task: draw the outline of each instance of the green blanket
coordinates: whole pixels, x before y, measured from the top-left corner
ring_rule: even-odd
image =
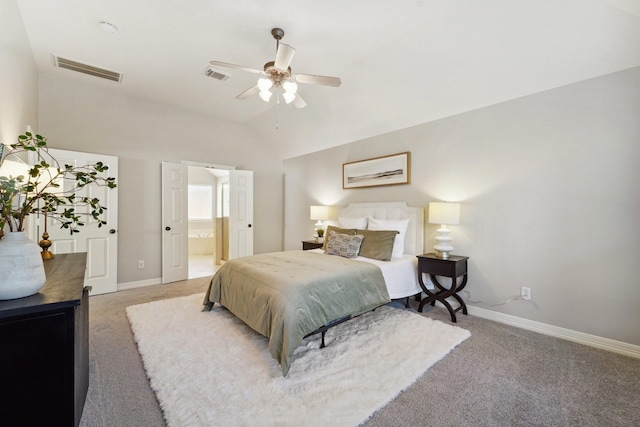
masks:
[[[288,373],[295,349],[301,344],[303,337],[331,321],[350,315],[355,316],[371,310],[390,301],[380,267],[365,262],[305,251],[288,251],[256,255],[232,260],[222,265],[213,278],[205,296],[204,304],[219,303],[257,332],[269,337],[269,348],[272,356],[281,363],[283,375]]]

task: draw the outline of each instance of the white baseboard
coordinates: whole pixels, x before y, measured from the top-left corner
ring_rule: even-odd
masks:
[[[602,349],[636,358],[640,358],[640,346],[613,340],[555,326],[510,315],[468,305],[468,314],[532,331],[564,339],[597,348]]]
[[[154,278],[140,281],[121,283],[117,284],[118,291],[139,288],[148,286],[161,284],[162,282],[161,278]]]

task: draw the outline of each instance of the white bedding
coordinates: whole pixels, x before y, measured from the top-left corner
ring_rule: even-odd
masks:
[[[417,256],[404,254],[401,258],[395,258],[390,261],[380,261],[359,256],[353,259],[374,264],[380,267],[391,299],[398,299],[407,297],[422,292],[417,279]],[[322,249],[314,249],[313,252],[322,254],[324,253]]]

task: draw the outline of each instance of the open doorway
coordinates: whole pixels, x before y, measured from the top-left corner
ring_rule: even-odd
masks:
[[[224,169],[219,169],[197,166],[188,166],[188,246],[189,278],[212,276],[220,265],[228,259],[229,225],[229,203],[228,199],[229,171]]]
[[[253,171],[245,170],[237,170],[233,167],[190,162],[162,162],[162,284],[189,279],[189,229],[188,206],[189,166],[204,167],[205,171],[216,178],[207,177],[204,185],[211,188],[210,195],[206,192],[205,210],[212,213],[195,216],[206,219],[194,219],[192,231],[195,238],[210,237],[209,243],[215,242],[215,248],[221,238],[222,249],[207,255],[207,263],[219,253],[221,262],[226,250],[229,259],[253,255]],[[218,188],[226,188],[223,183],[228,172],[228,191],[223,194]],[[223,228],[220,233],[216,233],[213,223],[221,223]],[[228,239],[224,229],[224,217],[228,217]],[[217,177],[218,170],[224,170],[224,177]],[[221,212],[221,218],[214,218],[213,212]],[[193,175],[207,176],[193,170]],[[228,209],[224,204],[228,193]],[[196,207],[199,197],[193,197]],[[199,184],[194,179],[193,184]],[[214,263],[213,270],[217,267]]]

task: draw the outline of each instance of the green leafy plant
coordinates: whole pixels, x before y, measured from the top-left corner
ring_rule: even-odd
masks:
[[[27,218],[30,214],[40,213],[59,221],[62,228],[69,229],[71,234],[79,232],[78,227],[85,225],[83,218],[91,217],[100,227],[107,224],[102,218],[106,209],[97,198],[80,195],[83,188],[92,184],[107,187],[111,189],[116,187],[115,178],[104,176],[109,167],[101,162],[82,166],[61,165],[49,154],[46,139],[40,135],[27,132],[18,137],[18,142],[9,146],[9,152],[0,161],[0,232],[6,225],[10,231],[24,231]],[[36,158],[34,164],[30,166],[6,159],[12,155],[19,159],[20,153],[34,153]],[[24,173],[2,173],[11,169],[8,165],[24,166]]]

